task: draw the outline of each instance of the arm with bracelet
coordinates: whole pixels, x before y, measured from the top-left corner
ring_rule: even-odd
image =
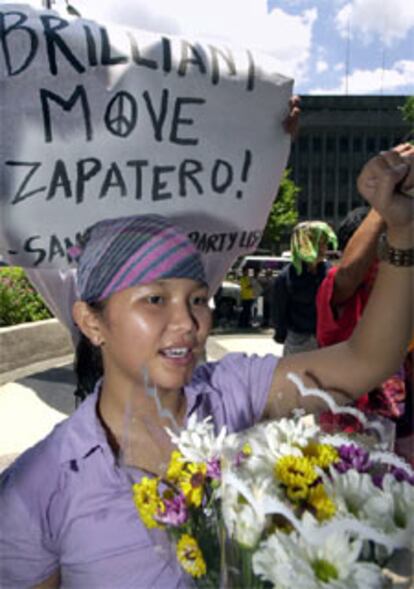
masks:
[[[413,325],[414,207],[414,200],[407,192],[414,186],[414,147],[409,144],[404,144],[371,159],[364,167],[358,179],[358,188],[361,194],[383,219],[385,224],[385,236],[381,241],[378,254],[380,259],[378,275],[368,303],[363,315],[352,335],[347,341],[318,350],[281,359],[275,372],[271,392],[267,406],[268,417],[286,414],[300,403],[294,387],[286,377],[289,372],[296,373],[311,386],[318,386],[333,393],[339,401],[346,402],[355,399],[365,391],[373,388],[392,374],[401,365],[413,331]],[[311,411],[320,409],[318,400],[306,401],[306,409]]]

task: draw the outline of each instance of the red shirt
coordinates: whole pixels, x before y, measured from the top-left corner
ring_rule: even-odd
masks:
[[[343,304],[338,306],[337,310],[333,311],[331,304],[333,294],[335,277],[338,267],[336,266],[331,268],[322,282],[318,290],[316,299],[317,317],[317,331],[316,335],[319,347],[325,347],[348,339],[353,331],[362,314],[369,297],[375,278],[377,271],[377,263],[375,263],[368,272],[363,282],[353,295]]]

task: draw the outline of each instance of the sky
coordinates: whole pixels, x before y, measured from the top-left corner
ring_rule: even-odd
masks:
[[[295,92],[301,94],[359,94],[414,95],[414,0],[238,0],[70,0],[84,17],[165,33],[210,39],[267,52],[277,59],[279,72],[295,79]],[[64,5],[64,0],[55,0],[54,7],[61,10]],[[37,7],[42,6],[42,0],[25,1]]]

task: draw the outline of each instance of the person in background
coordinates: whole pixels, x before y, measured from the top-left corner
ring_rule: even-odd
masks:
[[[240,292],[241,304],[242,308],[239,319],[239,327],[243,329],[247,328],[251,326],[252,313],[252,309],[255,299],[255,295],[253,282],[252,278],[249,273],[249,268],[245,265],[242,270],[242,274],[239,280],[240,288]]]
[[[320,221],[308,221],[297,224],[293,231],[290,244],[292,255],[292,262],[275,278],[273,292],[273,322],[275,329],[274,339],[278,343],[284,343],[284,355],[315,349],[318,347],[316,339],[316,294],[321,283],[330,267],[330,263],[324,259],[329,245],[335,250],[337,246],[337,239],[335,233],[327,223]]]
[[[271,312],[272,304],[273,284],[274,280],[273,276],[273,272],[271,268],[266,268],[264,276],[261,277],[261,282],[263,302],[263,310],[262,327],[269,327],[271,322]]]
[[[328,346],[346,340],[350,337],[362,315],[371,293],[378,270],[378,248],[386,227],[384,221],[376,210],[363,206],[352,210],[341,224],[338,230],[339,249],[343,252],[340,263],[330,269],[321,284],[316,297],[317,317],[317,340],[320,347]],[[407,356],[406,367],[402,366],[397,372],[369,393],[360,397],[356,403],[357,408],[367,413],[374,413],[396,420],[397,438],[409,436],[413,432],[412,395],[407,395],[407,389],[412,390],[412,369],[408,366],[409,356]],[[346,427],[359,427],[355,424],[348,423]]]
[[[258,266],[253,269],[253,275],[251,278],[252,285],[254,297],[252,308],[251,318],[252,322],[252,326],[259,326],[259,316],[263,314],[262,302],[260,299],[263,293],[262,279],[261,274],[261,270]]]

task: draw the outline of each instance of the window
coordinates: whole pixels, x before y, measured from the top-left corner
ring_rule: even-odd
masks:
[[[322,211],[321,208],[321,202],[319,199],[315,199],[312,203],[312,208],[311,217],[315,219],[323,217]]]
[[[339,142],[339,146],[340,152],[344,153],[349,151],[349,138],[346,136],[341,136]]]
[[[346,215],[348,211],[347,204],[346,202],[339,202],[338,205],[338,213],[341,217]]]
[[[335,137],[331,136],[327,136],[326,141],[326,149],[328,152],[332,152],[335,151],[336,144],[335,139]]]
[[[368,153],[371,154],[375,153],[377,151],[376,142],[376,138],[374,137],[368,137],[367,140],[366,144],[366,148]]]
[[[299,169],[298,180],[298,184],[303,187],[307,185],[308,175],[308,169],[304,167],[300,167]]]
[[[322,146],[322,142],[321,137],[317,136],[312,138],[312,149],[313,151],[318,153],[321,152]]]
[[[348,168],[342,167],[339,170],[339,181],[340,185],[347,185],[348,181]]]
[[[316,167],[312,169],[312,183],[313,193],[315,194],[320,193],[321,189],[321,169],[320,167]]]
[[[303,136],[299,138],[299,150],[302,154],[303,153],[308,151],[308,138],[307,136]]]
[[[361,152],[362,150],[362,138],[360,137],[354,137],[353,140],[353,151],[356,152]]]
[[[299,206],[298,208],[300,217],[306,217],[307,215],[307,202],[308,201],[304,200],[300,202],[299,201]]]
[[[392,143],[388,137],[382,136],[380,139],[379,146],[380,150],[384,150],[384,151],[389,149],[392,147]]]

